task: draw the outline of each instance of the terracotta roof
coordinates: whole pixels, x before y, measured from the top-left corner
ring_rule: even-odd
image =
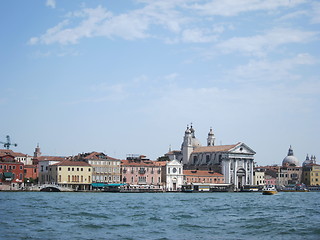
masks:
[[[91,165],[85,162],[81,161],[72,161],[67,160],[63,161],[52,165],[63,166],[91,166]]]
[[[9,155],[11,155],[15,157],[24,157],[28,156],[27,154],[19,153],[20,152],[15,152],[10,149],[0,149],[0,156]]]
[[[206,152],[226,152],[232,149],[238,145],[239,143],[231,145],[224,145],[212,146],[202,147],[198,147],[194,149],[193,153]]]
[[[42,156],[34,158],[35,159],[37,159],[39,161],[63,161],[67,159],[65,157],[51,156]]]
[[[222,177],[224,175],[216,172],[214,172],[208,171],[210,172],[203,170],[183,170],[183,174],[187,176],[193,176],[210,177],[214,176],[218,177]]]
[[[125,160],[121,160],[121,165],[128,166],[162,166],[161,164],[163,163],[159,162],[148,160],[137,161]]]
[[[171,151],[165,154],[169,155],[172,154],[177,154],[181,153],[181,150],[173,150]]]
[[[166,166],[167,162],[165,161],[156,161],[153,163],[157,166]]]
[[[102,152],[90,152],[92,153],[77,154],[79,155],[75,156],[76,159],[80,159],[93,160],[121,160],[119,159],[118,159],[110,157]],[[100,157],[101,156],[103,157]]]

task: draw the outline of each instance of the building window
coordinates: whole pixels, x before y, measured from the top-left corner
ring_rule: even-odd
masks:
[[[72,168],[72,171],[74,171],[74,168]]]
[[[77,171],[79,171],[79,168],[77,168]]]
[[[81,168],[81,171],[83,171],[83,168]]]
[[[61,167],[59,167],[59,171],[61,171]]]
[[[23,168],[23,166],[20,166],[20,170],[24,169]]]
[[[70,167],[69,166],[68,171],[70,171]]]
[[[13,166],[13,170],[17,169],[16,168],[16,166]]]

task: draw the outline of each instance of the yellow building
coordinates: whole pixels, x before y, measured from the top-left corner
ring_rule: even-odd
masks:
[[[51,177],[53,183],[63,187],[71,188],[75,190],[89,190],[91,186],[92,180],[92,166],[86,162],[78,161],[70,161],[66,160],[55,164],[49,167],[49,173]]]
[[[309,165],[305,165],[303,168],[303,178],[302,176],[303,183],[309,186],[319,186],[320,184],[320,165],[316,164],[311,164]]]

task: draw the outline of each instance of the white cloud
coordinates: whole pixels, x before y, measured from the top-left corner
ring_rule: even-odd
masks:
[[[318,33],[316,32],[311,32],[303,31],[295,29],[281,28],[277,28],[271,30],[267,32],[263,35],[259,35],[248,37],[234,37],[218,44],[217,43],[217,47],[225,53],[238,52],[255,56],[265,56],[269,51],[274,49],[279,46],[289,43],[305,43],[313,40]]]
[[[181,24],[187,20],[180,16],[179,16],[178,12],[162,7],[157,9],[154,5],[150,4],[144,8],[130,11],[126,13],[115,15],[106,9],[100,6],[96,8],[85,8],[80,11],[71,12],[66,15],[66,19],[54,27],[47,30],[46,33],[38,37],[31,37],[28,44],[39,44],[37,43],[48,44],[56,43],[65,44],[75,44],[82,38],[87,38],[101,36],[110,38],[119,37],[129,40],[146,38],[152,36],[147,32],[151,24],[163,26],[170,31],[179,33]],[[82,20],[77,25],[76,18],[80,18]],[[67,26],[71,26],[72,23],[77,26],[67,28]]]
[[[195,29],[187,29],[182,32],[182,41],[186,42],[197,43],[201,43],[212,42],[216,40],[217,39],[217,35],[213,35],[211,32],[206,29],[197,29],[193,28]]]
[[[287,83],[293,80],[301,79],[303,77],[297,73],[294,73],[294,70],[303,65],[312,65],[316,63],[316,59],[308,54],[299,54],[292,58],[275,61],[261,60],[251,60],[248,64],[239,66],[234,69],[229,70],[226,78],[230,81],[246,83],[247,84],[252,84],[252,82],[259,82],[265,84],[270,84],[270,82],[278,82]]]
[[[312,23],[316,24],[320,23],[320,4],[319,2],[315,2],[312,4],[311,21]]]
[[[305,0],[267,0],[269,1],[261,0],[223,0],[225,1],[218,0],[214,0],[204,4],[195,3],[192,8],[199,11],[203,14],[207,15],[230,16],[235,16],[241,13],[245,12],[265,10],[275,10],[282,7],[293,7],[300,4],[305,2]]]
[[[54,0],[47,0],[46,2],[46,6],[53,8],[57,7],[56,6],[56,1]]]

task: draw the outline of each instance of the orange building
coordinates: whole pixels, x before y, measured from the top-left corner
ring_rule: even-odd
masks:
[[[199,170],[185,170],[183,171],[184,175],[184,182],[188,184],[193,183],[224,183],[224,177],[222,174],[215,172],[211,171]]]

